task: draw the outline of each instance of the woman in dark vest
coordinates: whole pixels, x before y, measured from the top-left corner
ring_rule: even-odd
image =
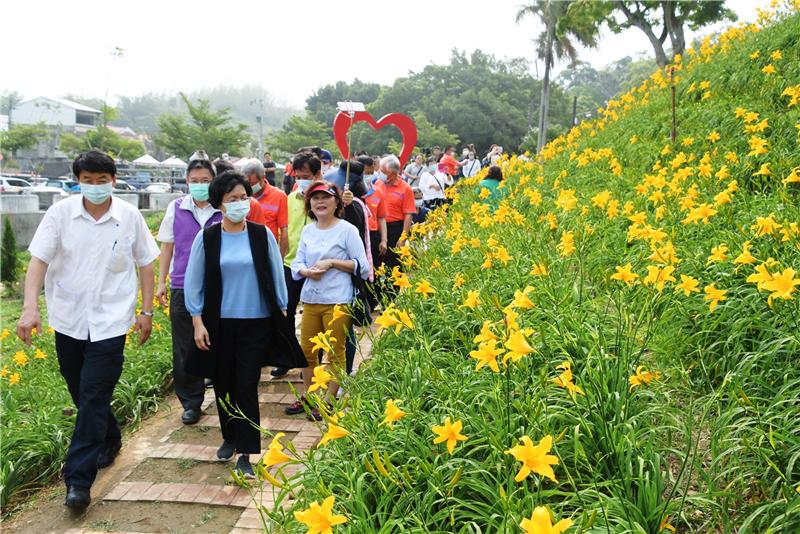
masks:
[[[196,349],[187,362],[187,370],[193,374],[213,378],[223,442],[217,453],[219,459],[228,460],[236,453],[240,454],[236,468],[247,477],[254,477],[248,455],[260,453],[260,432],[252,423],[259,424],[258,387],[262,366],[271,365],[293,368],[308,366],[292,330],[285,318],[287,295],[280,252],[273,235],[263,226],[245,221],[250,205],[251,187],[243,175],[234,171],[226,171],[215,178],[209,188],[209,203],[223,212],[223,223],[209,227],[197,236],[193,243],[184,283],[185,306],[192,317]]]
[[[182,423],[193,424],[199,420],[204,396],[204,383],[203,378],[187,374],[184,370],[186,361],[194,346],[192,320],[184,305],[184,278],[192,245],[198,233],[213,224],[218,224],[222,219],[222,213],[208,202],[209,186],[215,175],[214,167],[207,158],[190,159],[187,169],[187,183],[189,194],[174,200],[169,204],[159,229],[158,239],[161,243],[159,282],[156,296],[164,307],[172,303],[170,314],[172,338],[173,366],[173,380],[175,391],[183,407]],[[170,276],[170,295],[167,299],[167,272]]]

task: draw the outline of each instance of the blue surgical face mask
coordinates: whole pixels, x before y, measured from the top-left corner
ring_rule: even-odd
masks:
[[[378,170],[375,174],[376,179],[381,181],[385,183],[387,179],[387,177],[383,172],[379,171]]]
[[[415,206],[418,208],[423,206],[424,202],[424,200],[422,199],[415,199]]]
[[[112,182],[97,185],[81,183],[80,188],[81,194],[91,203],[97,205],[102,204],[112,196]]]
[[[225,217],[233,223],[238,223],[243,221],[249,213],[250,209],[250,203],[249,199],[244,199],[244,200],[229,202],[223,204],[226,210]]]
[[[207,201],[209,197],[209,183],[189,183],[189,191],[192,197],[196,201]]]
[[[259,182],[252,186],[251,186],[253,193],[253,194],[257,194],[261,192],[263,188],[262,187],[260,182]]]
[[[373,180],[374,174],[363,174],[363,178],[367,184],[372,184],[373,182]]]
[[[312,180],[308,179],[300,179],[296,180],[297,189],[298,193],[303,194],[310,184],[311,184]]]

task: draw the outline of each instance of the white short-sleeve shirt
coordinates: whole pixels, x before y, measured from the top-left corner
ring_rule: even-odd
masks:
[[[28,248],[32,255],[48,264],[45,280],[45,292],[49,325],[58,332],[79,340],[99,341],[126,334],[133,323],[138,291],[137,267],[147,266],[159,256],[159,249],[140,212],[130,204],[112,198],[110,209],[97,221],[85,210],[82,195],[74,195],[49,207]]]

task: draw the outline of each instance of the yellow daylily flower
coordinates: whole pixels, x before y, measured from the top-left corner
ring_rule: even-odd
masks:
[[[432,441],[435,444],[446,442],[446,446],[449,453],[452,454],[458,441],[465,441],[469,438],[461,433],[463,425],[460,419],[451,424],[450,416],[446,417],[443,425],[434,425],[432,428],[433,433],[438,436]]]
[[[646,286],[654,285],[658,292],[662,292],[666,282],[674,282],[677,280],[671,275],[675,271],[675,267],[668,265],[663,267],[655,266],[647,266],[648,272],[647,276],[643,280],[643,284]]]
[[[348,522],[344,515],[334,515],[332,510],[335,503],[335,496],[330,496],[324,500],[321,505],[319,502],[313,502],[309,509],[294,512],[294,517],[301,523],[308,527],[306,534],[332,534],[332,527]]]
[[[436,290],[430,284],[427,280],[423,280],[417,284],[415,292],[422,294],[426,300],[430,294],[436,293]]]
[[[340,439],[348,436],[351,434],[347,430],[337,424],[330,422],[328,426],[328,430],[322,438],[317,446],[318,448],[323,446],[329,442],[336,439]]]
[[[675,286],[675,292],[682,290],[685,296],[689,296],[693,292],[699,292],[698,285],[699,287],[699,281],[693,277],[681,274],[681,282]]]
[[[397,406],[401,401],[399,400],[389,399],[386,401],[385,412],[385,417],[382,423],[387,425],[391,429],[393,429],[393,424],[398,421],[403,417],[408,414]]]
[[[12,374],[11,374],[9,378],[9,386],[11,386],[15,385],[20,382],[21,377],[20,373],[16,372]]]
[[[628,263],[624,266],[615,266],[616,273],[610,276],[612,280],[618,280],[623,282],[629,286],[633,285],[639,277],[639,275],[633,272],[631,263]]]
[[[336,338],[332,336],[332,330],[326,330],[325,332],[321,332],[314,336],[309,339],[310,342],[315,343],[311,350],[314,352],[321,349],[327,352],[332,353],[333,349],[332,343],[336,342]]]
[[[473,309],[477,308],[480,304],[480,290],[469,290],[466,298],[461,306],[462,307]]]
[[[499,372],[499,366],[497,360],[497,356],[503,353],[503,349],[496,346],[496,340],[490,338],[489,340],[482,342],[477,349],[470,352],[470,356],[475,359],[478,360],[475,369],[477,371],[485,365],[488,365],[490,369],[496,373]]]
[[[527,286],[523,291],[517,290],[516,289],[514,299],[511,304],[513,306],[517,308],[526,309],[534,308],[535,304],[529,299],[528,294],[535,289],[531,286]]]
[[[523,518],[519,526],[522,528],[525,534],[560,534],[573,525],[572,519],[563,519],[553,524],[550,512],[546,507],[539,506],[534,508],[530,518]]]
[[[708,285],[704,288],[705,298],[704,296],[704,301],[709,302],[709,311],[713,312],[719,302],[727,300],[726,294],[728,290],[717,289],[713,283]]]
[[[528,343],[524,332],[516,330],[510,335],[504,346],[509,350],[503,358],[503,363],[506,363],[509,358],[516,362],[520,360],[523,357],[535,351]]]
[[[746,241],[743,245],[742,249],[742,253],[733,260],[733,264],[749,264],[756,263],[758,260],[749,252],[750,246],[750,242]]]
[[[287,462],[293,459],[283,452],[283,446],[279,439],[285,436],[285,432],[278,432],[273,438],[269,446],[267,454],[264,457],[262,461],[264,466],[268,468],[279,464]]]
[[[636,369],[635,374],[629,377],[630,388],[631,390],[635,387],[649,384],[652,381],[660,379],[660,373],[658,372],[653,373],[644,369],[644,366],[638,366]]]
[[[772,275],[772,279],[763,283],[763,288],[768,291],[772,292],[768,298],[768,303],[771,304],[774,298],[787,299],[793,299],[792,294],[795,290],[795,286],[800,285],[800,279],[795,278],[796,271],[791,268],[786,268],[783,272]]]
[[[316,391],[318,389],[326,388],[328,383],[335,377],[326,371],[325,366],[320,365],[315,367],[313,372],[312,383],[309,387],[308,390],[309,393]]]
[[[520,482],[526,478],[532,472],[548,478],[557,483],[554,471],[551,466],[560,464],[556,456],[548,454],[552,448],[553,436],[547,435],[541,439],[539,443],[534,446],[530,437],[526,436],[521,437],[522,445],[518,445],[504,452],[511,455],[517,460],[523,463],[515,478],[515,482]]]

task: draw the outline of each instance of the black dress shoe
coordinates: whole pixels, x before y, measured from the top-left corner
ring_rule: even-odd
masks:
[[[65,500],[65,505],[73,510],[80,511],[84,509],[89,505],[91,500],[89,490],[84,489],[73,486],[69,486]]]
[[[121,442],[118,441],[110,444],[105,444],[103,448],[100,452],[97,458],[97,465],[98,469],[102,469],[111,465],[121,449]]]
[[[289,369],[280,367],[276,367],[270,372],[271,376],[276,377],[276,378],[284,376],[288,373]]]
[[[183,412],[182,419],[183,424],[189,425],[197,423],[201,417],[200,410],[196,409],[188,409]]]

